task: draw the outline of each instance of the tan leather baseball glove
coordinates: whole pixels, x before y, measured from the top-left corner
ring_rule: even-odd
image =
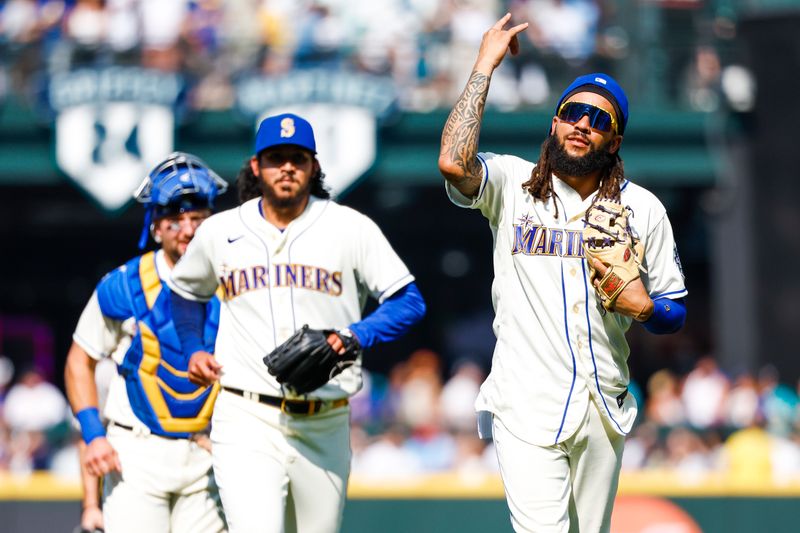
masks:
[[[616,299],[628,284],[640,277],[640,272],[647,272],[643,266],[644,248],[640,241],[632,234],[628,218],[632,213],[629,207],[625,207],[615,201],[606,199],[595,201],[587,211],[584,220],[583,241],[584,253],[590,268],[590,278],[592,282],[600,276],[593,266],[593,259],[597,259],[609,268],[596,287],[594,288],[605,310],[613,311]]]

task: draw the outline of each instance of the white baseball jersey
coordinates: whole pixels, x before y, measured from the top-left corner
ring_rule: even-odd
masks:
[[[318,329],[344,328],[361,319],[362,308],[369,294],[381,302],[415,279],[375,223],[355,210],[311,196],[305,211],[282,231],[265,220],[258,198],[211,217],[200,226],[186,253],[173,270],[169,288],[187,299],[205,302],[220,285],[224,288],[215,356],[222,367],[221,386],[282,397],[284,392],[262,362],[265,356],[305,324]],[[361,360],[312,393],[312,397],[326,400],[348,397],[361,387]]]
[[[492,411],[515,436],[533,444],[547,446],[565,441],[579,428],[593,395],[600,411],[617,433],[626,434],[631,428],[638,411],[634,397],[627,393],[629,348],[624,335],[633,319],[602,309],[591,284],[582,248],[583,215],[592,202],[594,194],[583,200],[577,192],[554,175],[553,182],[558,204],[558,218],[552,200],[536,202],[522,186],[530,177],[534,164],[514,156],[481,153],[483,180],[475,199],[466,198],[448,183],[448,195],[457,206],[479,209],[489,221],[494,241],[492,298],[496,316],[493,327],[497,340],[490,374],[482,386],[475,409]],[[682,297],[687,294],[671,227],[663,206],[652,193],[626,180],[621,186],[621,203],[633,209],[630,225],[645,247],[643,282],[652,299]]]

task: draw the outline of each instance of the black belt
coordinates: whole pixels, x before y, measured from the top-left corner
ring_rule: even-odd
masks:
[[[256,393],[228,387],[222,387],[225,391],[268,405],[279,408],[284,414],[299,415],[313,415],[319,413],[322,409],[327,408],[332,409],[345,406],[349,403],[348,398],[333,400],[296,400]]]
[[[136,433],[138,430],[133,427],[129,426],[113,421],[109,422],[109,426],[113,426],[118,427],[125,430]],[[157,434],[150,431],[149,434],[152,435],[167,439],[171,439],[176,440],[181,439],[188,440],[187,437],[183,437]]]

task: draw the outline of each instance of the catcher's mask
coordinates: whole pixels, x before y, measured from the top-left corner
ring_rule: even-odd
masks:
[[[191,154],[180,152],[174,152],[153,168],[133,194],[134,198],[145,206],[144,224],[138,245],[140,249],[144,249],[154,221],[160,218],[200,209],[213,209],[215,198],[227,190],[228,184],[199,158]]]

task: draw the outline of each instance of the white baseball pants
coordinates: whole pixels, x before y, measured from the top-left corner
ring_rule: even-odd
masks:
[[[295,416],[283,414],[278,408],[232,394],[223,390],[217,400],[212,421],[212,449],[214,469],[230,533],[338,533],[342,518],[351,458],[349,416],[349,407],[345,406],[310,416]]]
[[[589,404],[584,420],[575,434],[560,444],[549,446],[537,446],[519,439],[509,432],[497,416],[493,416],[493,435],[513,527],[516,532],[555,533],[609,533],[611,514],[617,489],[625,438],[609,428],[593,399]]]
[[[217,532],[225,531],[225,524],[211,466],[211,455],[196,443],[187,439],[169,439],[151,435],[136,433],[113,425],[109,426],[107,438],[119,455],[123,473],[106,474],[103,489],[104,497],[103,510],[106,533],[140,533],[145,531],[178,533]]]

